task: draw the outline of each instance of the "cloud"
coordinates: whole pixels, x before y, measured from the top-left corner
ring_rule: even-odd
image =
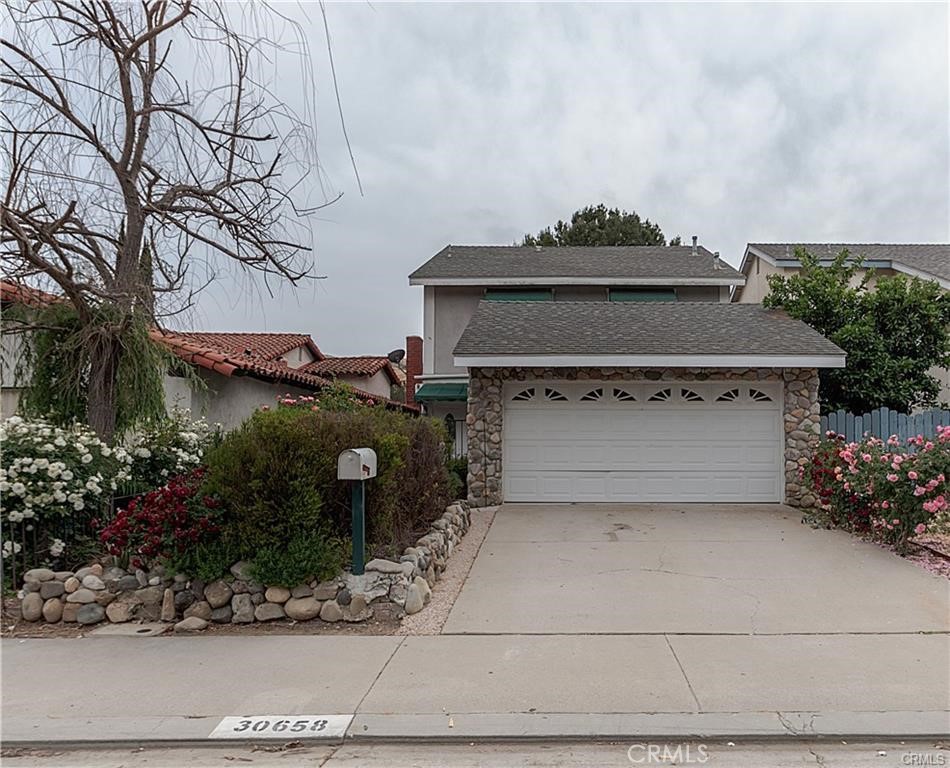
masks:
[[[322,22],[315,4],[297,9],[315,59],[320,154],[330,189],[345,195],[312,224],[318,267],[327,279],[298,291],[280,290],[272,299],[239,277],[212,287],[189,323],[210,329],[309,331],[329,353],[384,352],[403,345],[404,335],[421,331],[421,289],[408,287],[406,275],[446,243],[509,243],[594,201],[633,209],[659,223],[668,236],[698,234],[702,242],[736,265],[748,240],[946,241],[950,234],[947,5],[752,5],[380,4],[327,5],[343,109],[366,195],[358,194],[341,132],[326,63]],[[276,81],[288,101],[303,99],[299,73],[290,66]]]

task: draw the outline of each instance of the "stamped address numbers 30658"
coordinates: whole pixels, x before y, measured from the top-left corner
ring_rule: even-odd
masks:
[[[343,736],[352,719],[352,715],[259,715],[255,716],[224,717],[208,737],[215,739],[306,739],[339,738]]]

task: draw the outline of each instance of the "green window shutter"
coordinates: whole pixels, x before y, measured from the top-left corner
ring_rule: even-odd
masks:
[[[658,301],[663,302],[676,301],[676,295],[674,290],[670,289],[609,289],[609,301]]]
[[[490,301],[549,301],[553,299],[552,289],[532,289],[490,289],[486,290],[484,298]]]

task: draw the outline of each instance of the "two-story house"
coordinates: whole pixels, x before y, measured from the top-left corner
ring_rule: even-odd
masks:
[[[733,301],[741,303],[760,303],[769,293],[768,276],[773,275],[790,275],[796,273],[801,266],[795,254],[799,247],[818,257],[820,265],[829,266],[841,250],[848,250],[851,256],[861,259],[862,267],[855,276],[856,281],[863,280],[868,270],[874,270],[869,285],[873,287],[877,277],[900,274],[938,283],[945,291],[950,291],[950,244],[782,243],[748,243],[739,269],[745,278],[745,285],[737,285],[733,292]],[[950,402],[950,370],[935,367],[930,373],[941,382],[940,402]]]
[[[411,389],[430,414],[466,425],[470,501],[481,505],[512,501],[782,501],[806,505],[813,501],[802,488],[797,474],[818,434],[817,367],[844,365],[843,352],[801,322],[757,306],[730,303],[731,290],[744,284],[744,276],[694,241],[691,247],[585,247],[447,246],[410,275],[410,284],[423,286],[424,311],[421,374],[412,378]],[[412,370],[412,345],[406,363]]]

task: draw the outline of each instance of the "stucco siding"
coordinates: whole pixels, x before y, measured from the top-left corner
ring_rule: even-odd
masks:
[[[290,368],[298,368],[308,363],[315,361],[315,357],[306,346],[300,346],[288,352],[280,358],[286,362]]]
[[[432,369],[424,367],[424,373],[464,373],[466,369],[453,366],[453,349],[472,316],[485,291],[479,287],[471,287],[439,286],[434,289],[432,340],[427,340],[433,350]]]
[[[768,276],[774,274],[788,275],[794,271],[772,265],[765,261],[755,257],[750,263],[746,280],[746,284],[742,290],[738,302],[742,303],[761,303],[769,293]]]
[[[288,394],[295,396],[313,394],[308,390],[283,384],[268,383],[253,378],[239,376],[229,377],[203,370],[198,374],[204,386],[181,378],[173,382],[174,377],[166,377],[165,384],[166,396],[170,393],[182,402],[187,402],[186,390],[191,390],[190,408],[193,418],[204,417],[208,422],[220,424],[226,431],[238,427],[257,410],[262,406],[276,407],[277,396]],[[172,403],[166,401],[166,405],[170,407]]]
[[[30,380],[31,373],[25,365],[18,371],[24,349],[22,334],[5,333],[0,336],[0,380],[3,388],[15,388]]]
[[[17,388],[10,388],[4,387],[0,393],[0,418],[6,418],[15,414],[18,407],[21,390]]]
[[[191,381],[185,377],[173,376],[166,374],[163,378],[163,389],[166,407],[167,412],[171,412],[175,409],[182,410],[194,410],[193,405],[194,400]]]
[[[338,379],[356,388],[374,395],[389,398],[391,390],[389,378],[382,370],[370,377],[362,376],[339,376]]]
[[[774,274],[779,274],[787,276],[797,273],[799,270],[795,268],[774,266],[760,257],[752,257],[747,267],[746,284],[739,294],[738,303],[761,303],[769,293],[768,276]],[[895,275],[894,271],[890,269],[875,269],[872,277],[868,282],[868,287],[872,289],[880,277]],[[859,269],[851,281],[852,286],[858,286],[865,277],[868,270]]]
[[[935,367],[930,370],[930,374],[936,378],[941,383],[942,387],[940,394],[938,396],[938,402],[945,405],[945,407],[950,407],[950,370]]]

